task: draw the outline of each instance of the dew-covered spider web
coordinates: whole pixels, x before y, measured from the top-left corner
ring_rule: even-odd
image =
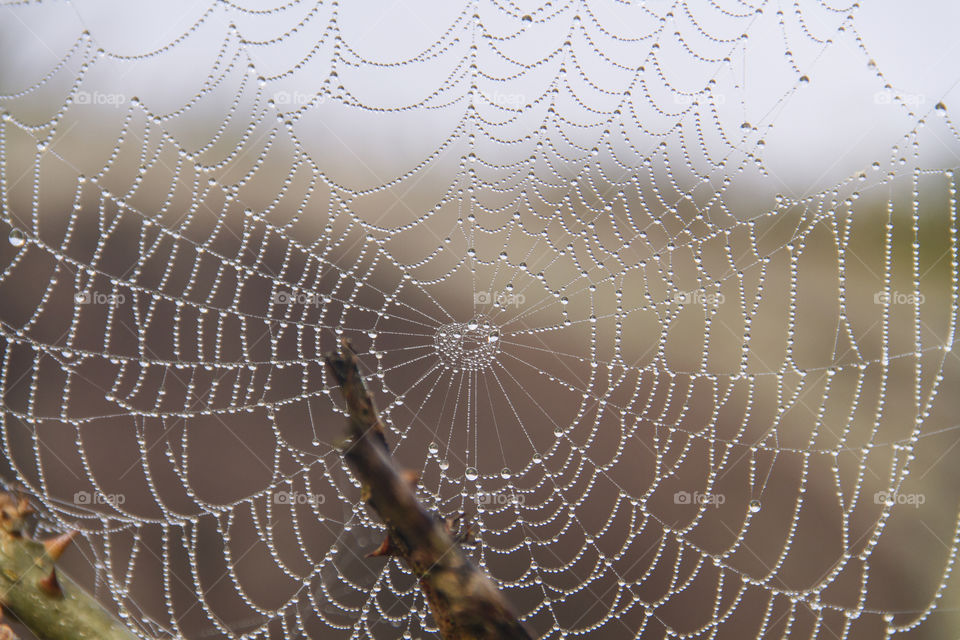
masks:
[[[66,559],[69,570],[145,638],[428,638],[437,631],[414,578],[397,559],[365,558],[384,534],[337,449],[346,433],[343,401],[321,358],[343,336],[354,342],[399,463],[422,473],[417,495],[441,516],[465,514],[476,535],[466,552],[495,580],[532,631],[543,638],[947,638],[960,633],[959,585],[950,577],[957,549],[959,369],[954,338],[958,312],[957,169],[959,165],[956,7],[874,3],[612,0],[256,3],[225,2],[4,2],[0,8],[0,338],[4,479],[32,497],[42,516],[37,533],[78,528],[84,541]]]

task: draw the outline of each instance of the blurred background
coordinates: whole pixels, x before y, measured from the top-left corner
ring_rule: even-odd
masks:
[[[90,2],[0,3],[0,270],[3,483],[30,496],[40,511],[36,534],[78,528],[83,541],[64,558],[66,569],[146,638],[427,638],[436,632],[414,578],[397,562],[363,558],[384,535],[336,449],[345,433],[343,402],[321,359],[343,335],[356,345],[400,463],[423,472],[419,496],[441,515],[465,513],[479,536],[470,554],[500,585],[537,636],[773,638],[960,638],[957,579],[951,573],[958,544],[958,266],[956,224],[958,6],[948,2],[852,4],[636,1],[560,2]]]

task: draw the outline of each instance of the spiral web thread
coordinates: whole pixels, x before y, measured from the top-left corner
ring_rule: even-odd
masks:
[[[919,98],[894,86],[858,31],[858,5],[628,2],[477,2],[388,9],[294,1],[274,8],[224,2],[105,12],[85,3],[3,3],[5,34],[38,61],[16,70],[11,56],[0,76],[0,204],[8,242],[1,248],[3,439],[8,480],[22,485],[43,506],[43,529],[77,528],[85,535],[80,575],[144,637],[424,637],[435,631],[414,580],[398,562],[363,558],[383,533],[337,453],[345,410],[320,356],[343,334],[356,344],[400,461],[422,472],[419,495],[438,514],[468,513],[479,544],[467,550],[542,637],[933,637],[958,546],[956,496],[942,474],[954,460],[957,366],[953,340],[958,306],[955,160],[960,138],[944,95]],[[837,50],[859,70],[877,105],[906,124],[866,166],[827,188],[789,195],[767,164],[783,110],[817,85],[816,61]],[[770,49],[769,96],[752,101],[746,60],[762,45]]]

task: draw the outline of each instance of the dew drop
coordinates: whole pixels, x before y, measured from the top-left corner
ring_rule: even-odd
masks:
[[[24,245],[26,240],[25,236],[21,230],[14,227],[10,232],[8,238],[10,244],[15,247],[20,247]]]
[[[947,109],[945,104],[943,102],[939,102],[935,105],[935,109],[938,115],[945,118]]]
[[[467,467],[464,475],[467,480],[471,481],[475,481],[478,477],[478,473],[477,469],[472,467]]]
[[[761,502],[757,499],[752,499],[749,504],[749,511],[752,513],[756,513],[760,511],[761,507]]]
[[[439,447],[437,443],[435,442],[431,442],[428,447],[428,450],[430,454],[435,455],[439,452]]]
[[[512,475],[512,474],[509,468],[503,468],[500,474],[503,479],[510,479]]]

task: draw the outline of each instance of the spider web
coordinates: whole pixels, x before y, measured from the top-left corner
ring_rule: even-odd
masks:
[[[956,209],[958,131],[950,114],[955,78],[925,93],[906,83],[903,60],[884,43],[898,20],[854,5],[630,2],[309,3],[296,0],[276,7],[240,3],[3,3],[0,143],[2,345],[3,441],[7,483],[22,485],[42,507],[41,530],[79,529],[85,540],[71,570],[144,637],[426,637],[436,631],[416,582],[398,561],[364,558],[383,535],[338,452],[345,408],[320,356],[344,335],[356,345],[400,463],[422,472],[418,496],[441,515],[466,513],[478,540],[467,552],[495,580],[532,630],[544,638],[942,637],[957,629],[956,608],[942,607],[958,545],[956,464],[958,267]]]

